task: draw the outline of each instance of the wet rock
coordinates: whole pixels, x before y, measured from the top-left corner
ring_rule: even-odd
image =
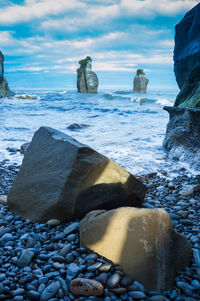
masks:
[[[119,285],[120,279],[120,275],[116,273],[114,274],[108,278],[107,283],[108,288],[115,288]]]
[[[75,123],[70,125],[66,128],[74,131],[75,131],[83,129],[90,127],[90,125],[84,124],[79,124]]]
[[[0,195],[0,204],[4,206],[7,206],[7,195]]]
[[[171,288],[177,270],[189,265],[191,257],[191,248],[189,242],[181,235],[174,232],[170,218],[166,211],[159,209],[140,209],[128,207],[124,207],[109,211],[99,210],[88,213],[84,219],[80,223],[80,238],[81,246],[87,247],[115,263],[121,265],[125,273],[134,279],[136,279],[148,289],[160,291]]]
[[[73,280],[72,281],[70,285],[70,290],[74,295],[91,296],[101,296],[103,292],[103,285],[99,282],[95,280],[83,278],[77,278]]]
[[[20,148],[20,153],[23,154],[26,152],[30,144],[30,142],[29,142],[22,144]]]
[[[127,171],[106,157],[87,146],[80,143],[73,138],[51,128],[41,127],[35,134],[27,151],[25,154],[22,166],[13,185],[8,194],[8,203],[9,209],[18,215],[40,222],[45,222],[51,219],[58,219],[62,221],[70,221],[82,217],[89,211],[100,208],[110,209],[116,207],[128,205],[135,206],[140,205],[145,195],[146,190],[143,184]]]

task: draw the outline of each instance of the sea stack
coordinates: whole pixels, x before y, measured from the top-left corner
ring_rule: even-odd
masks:
[[[4,56],[0,50],[0,98],[4,97],[8,97],[14,95],[14,93],[10,91],[9,86],[8,88],[8,83],[5,77],[4,76]]]
[[[79,61],[80,66],[77,70],[77,84],[78,92],[83,93],[97,93],[98,86],[99,82],[98,83],[98,78],[95,72],[92,71],[92,61],[91,57],[88,56],[84,59]]]
[[[136,74],[134,78],[133,86],[134,86],[133,88],[134,92],[139,93],[146,93],[147,91],[147,86],[149,81],[145,75],[144,70],[142,69],[138,69]]]
[[[186,14],[180,22],[176,25],[175,32],[174,66],[174,70],[177,83],[180,89],[180,91],[176,99],[173,107],[163,107],[169,114],[169,121],[163,145],[165,149],[169,152],[169,157],[173,159],[181,159],[181,160],[189,163],[194,168],[200,168],[200,90],[200,11],[200,4],[198,4]]]

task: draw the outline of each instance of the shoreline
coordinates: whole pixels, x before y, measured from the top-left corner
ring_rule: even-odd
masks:
[[[138,295],[139,300],[144,300],[165,301],[169,300],[182,301],[194,301],[198,300],[200,288],[200,236],[199,232],[200,226],[200,205],[199,203],[200,195],[199,191],[193,193],[186,196],[180,194],[184,186],[191,185],[195,186],[200,183],[200,175],[192,177],[185,176],[183,171],[180,175],[172,180],[167,179],[167,174],[164,179],[153,173],[141,178],[148,189],[145,201],[142,207],[149,208],[163,208],[169,213],[176,231],[185,235],[192,245],[193,251],[193,256],[191,265],[178,273],[174,281],[174,286],[172,290],[165,292],[151,292],[147,290],[140,284],[127,278],[119,266],[112,264],[107,272],[102,273],[97,269],[100,262],[105,263],[100,256],[79,246],[79,236],[77,228],[72,231],[67,237],[62,236],[64,229],[71,224],[77,224],[79,221],[68,223],[64,223],[54,227],[44,224],[39,224],[23,218],[15,216],[9,211],[7,206],[0,205],[0,242],[2,249],[0,256],[0,261],[1,265],[0,270],[0,300],[11,300],[15,301],[26,300],[40,300],[41,294],[48,290],[50,286],[56,283],[59,288],[51,297],[43,300],[59,301],[80,300],[103,300],[107,301],[118,300],[134,300],[134,296]],[[104,295],[101,297],[75,297],[69,292],[69,288],[63,281],[69,285],[71,279],[81,277],[99,280],[104,286]],[[5,195],[17,174],[20,166],[14,165],[9,165],[9,161],[5,160],[0,163],[1,174],[0,181],[0,194]],[[21,268],[17,266],[22,252],[27,250],[32,251],[34,255],[32,259],[28,265]],[[121,285],[109,289],[107,284],[110,277],[119,273]],[[68,247],[64,261],[59,258],[63,251],[66,244]],[[70,268],[72,276],[67,275]],[[2,237],[7,237],[6,239],[2,241]]]

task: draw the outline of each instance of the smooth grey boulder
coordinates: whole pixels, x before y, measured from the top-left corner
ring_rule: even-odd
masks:
[[[146,76],[143,70],[144,69],[138,69],[136,74],[134,78],[133,84],[133,88],[134,92],[139,93],[146,93],[147,91],[147,86],[149,81]]]
[[[175,106],[188,107],[200,107],[200,3],[193,8],[188,12],[187,12],[183,19],[176,25],[175,30],[175,37],[174,60],[174,70],[176,78],[178,85],[181,90],[177,97],[175,102]]]
[[[45,127],[41,127],[34,135],[32,140],[24,156],[23,163],[15,181],[8,194],[8,203],[9,209],[17,215],[22,216],[40,222],[45,222],[51,219],[58,219],[61,221],[69,221],[82,217],[88,212],[95,209],[109,209],[116,208],[120,206],[137,206],[141,204],[144,198],[146,190],[145,186],[137,179],[127,171],[106,157],[89,147],[80,143],[71,137],[51,128]]]
[[[157,291],[167,290],[172,287],[175,275],[177,271],[189,265],[191,260],[192,252],[190,244],[185,237],[177,233],[173,230],[173,226],[169,216],[164,209],[148,209],[128,207],[122,207],[110,211],[98,210],[90,212],[81,220],[79,229],[80,233],[80,239],[81,247],[85,247],[112,261],[113,263],[121,265],[125,273],[142,284],[146,289]],[[113,280],[109,285],[113,288],[114,278]]]
[[[10,91],[7,80],[6,79],[4,76],[4,57],[1,51],[0,52],[0,98],[13,96],[15,94],[11,91]]]
[[[92,70],[92,59],[88,56],[87,55],[86,59],[79,61],[80,66],[77,70],[77,84],[78,92],[83,93],[97,93],[98,85],[99,84],[97,75]]]

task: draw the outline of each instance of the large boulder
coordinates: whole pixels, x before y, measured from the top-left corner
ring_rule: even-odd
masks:
[[[144,185],[132,175],[124,169],[106,157],[89,147],[80,143],[71,137],[51,128],[43,127],[36,131],[24,157],[23,163],[15,181],[8,195],[8,201],[9,209],[18,215],[40,222],[44,222],[53,219],[58,219],[62,221],[70,221],[76,218],[81,218],[88,212],[95,209],[110,209],[128,205],[131,206],[137,206],[141,204],[144,198],[146,189]]]
[[[133,84],[133,88],[134,92],[139,93],[146,93],[147,91],[147,86],[149,81],[145,75],[144,71],[142,70],[144,69],[138,69],[136,74],[134,78]]]
[[[143,284],[148,289],[158,291],[167,290],[172,286],[176,272],[189,264],[191,257],[191,246],[184,236],[174,232],[171,220],[166,211],[162,209],[141,209],[129,207],[122,207],[111,211],[99,210],[93,211],[87,214],[83,220],[81,220],[79,229],[80,233],[80,242],[82,247],[86,247],[117,264],[121,265],[123,269],[129,276]]]
[[[5,97],[9,97],[14,95],[14,93],[10,91],[7,80],[6,79],[4,76],[4,57],[1,51],[0,52],[0,98]]]
[[[175,106],[190,107],[200,107],[200,4],[198,4],[186,14],[179,24],[176,25],[174,57],[174,70],[176,78],[178,85],[181,90],[175,102]]]
[[[88,56],[87,55],[86,59],[79,61],[80,66],[77,70],[77,84],[78,92],[83,93],[97,93],[98,85],[98,78],[96,74],[91,70],[92,68],[92,59]]]

